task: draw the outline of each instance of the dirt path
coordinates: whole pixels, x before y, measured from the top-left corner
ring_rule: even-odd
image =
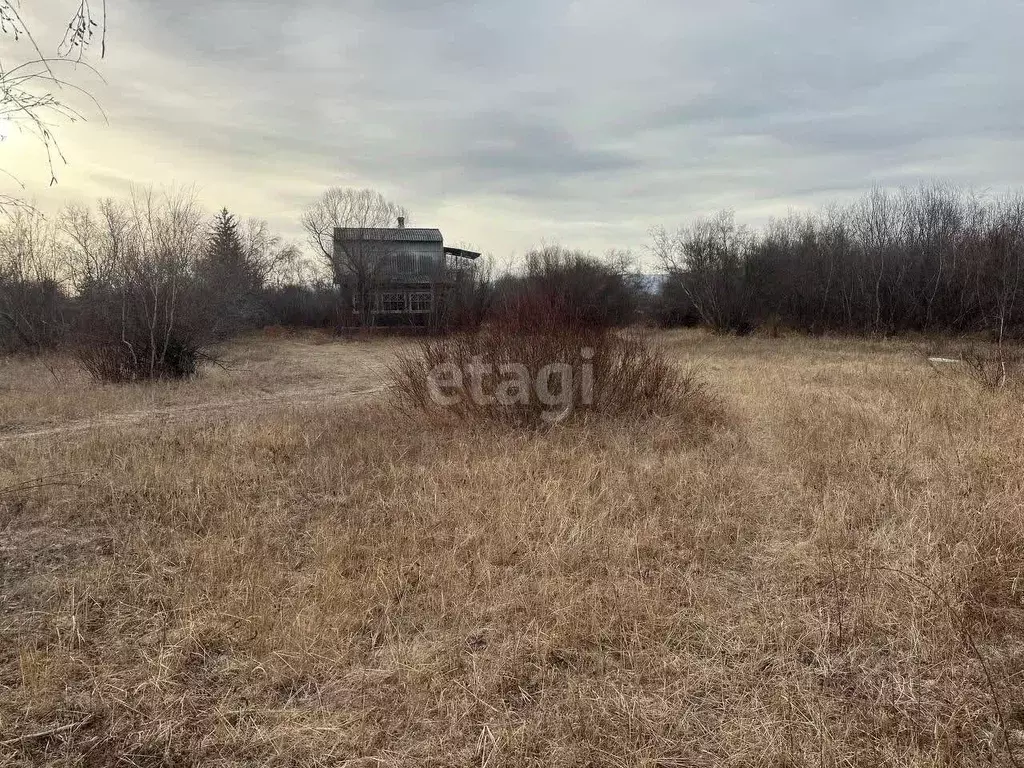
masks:
[[[164,406],[149,409],[100,415],[76,420],[58,425],[0,433],[0,445],[20,440],[55,437],[96,429],[127,427],[153,422],[168,424],[199,416],[230,413],[244,409],[249,410],[258,405],[281,404],[305,406],[354,399],[361,399],[386,391],[387,386],[358,390],[348,390],[325,386],[292,389],[265,395],[256,395],[244,398],[213,400],[192,405]]]

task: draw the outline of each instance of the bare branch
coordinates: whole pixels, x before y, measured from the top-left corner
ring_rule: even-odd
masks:
[[[67,162],[54,133],[55,122],[74,122],[85,119],[84,115],[67,101],[63,94],[70,92],[85,96],[106,120],[106,116],[96,100],[86,89],[55,73],[60,65],[81,66],[98,76],[95,69],[83,60],[87,49],[98,32],[101,39],[101,57],[105,55],[106,41],[106,0],[102,0],[101,14],[95,13],[89,0],[80,0],[67,25],[55,57],[45,55],[16,7],[16,0],[0,0],[0,35],[7,35],[18,41],[23,37],[29,41],[33,53],[28,60],[9,68],[0,58],[0,119],[8,121],[16,128],[33,136],[45,149],[51,185],[57,183],[56,161]],[[13,204],[8,201],[11,196],[0,196],[0,211]]]

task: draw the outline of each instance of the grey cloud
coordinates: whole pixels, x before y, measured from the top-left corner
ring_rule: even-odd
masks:
[[[474,241],[498,252],[521,250],[544,237],[578,238],[584,247],[639,246],[651,224],[672,224],[725,204],[761,217],[768,210],[816,204],[880,184],[914,183],[929,175],[983,186],[1015,183],[1024,171],[1020,127],[1024,115],[1014,39],[1024,17],[1021,5],[989,0],[968,4],[938,0],[844,2],[811,0],[752,3],[741,0],[651,0],[640,5],[611,0],[379,0],[264,2],[236,0],[126,0],[112,7],[108,60],[102,64],[111,86],[105,98],[113,133],[132,137],[142,150],[205,169],[199,185],[248,177],[237,196],[294,233],[298,207],[327,183],[373,185],[401,198],[422,221],[445,226],[444,216],[473,231]],[[131,175],[130,161],[112,154],[95,159],[113,179]]]

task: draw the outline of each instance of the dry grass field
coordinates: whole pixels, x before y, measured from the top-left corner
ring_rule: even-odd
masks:
[[[191,383],[99,387],[56,358],[0,362],[0,715],[0,765],[693,766],[1024,765],[1024,397],[931,369],[917,343],[795,339],[728,339],[677,331],[656,338],[681,366],[700,363],[726,414],[712,425],[681,416],[638,422],[602,419],[533,432],[469,423],[431,423],[388,408],[384,372],[400,344],[304,337],[254,337],[225,350],[226,365]]]

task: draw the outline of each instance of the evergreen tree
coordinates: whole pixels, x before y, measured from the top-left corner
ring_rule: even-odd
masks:
[[[263,286],[258,267],[253,264],[243,245],[236,218],[224,207],[213,222],[206,255],[197,266],[197,277],[211,295],[220,310],[219,324],[232,331],[256,322],[259,315],[259,298]]]
[[[228,287],[236,290],[244,286],[244,281],[239,282],[239,278],[243,277],[246,271],[246,259],[238,232],[238,226],[235,218],[225,207],[216,217],[213,223],[205,256],[199,266],[199,277],[212,288],[221,288]]]

